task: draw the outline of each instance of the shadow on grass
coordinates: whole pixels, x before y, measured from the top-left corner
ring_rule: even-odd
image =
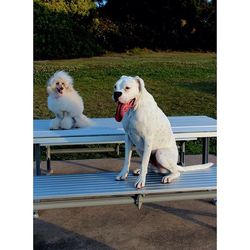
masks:
[[[201,92],[207,94],[216,95],[217,88],[216,83],[215,81],[204,81],[200,82],[190,82],[178,83],[177,85],[182,88],[187,89],[192,91],[196,91]]]
[[[71,231],[66,230],[63,228],[53,224],[43,221],[39,219],[34,219],[34,250],[47,250],[51,249],[56,250],[66,250],[72,249],[76,250],[85,249],[114,249],[107,245],[95,240],[82,235],[80,235]]]

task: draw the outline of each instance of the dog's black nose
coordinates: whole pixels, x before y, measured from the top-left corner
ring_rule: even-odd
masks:
[[[119,91],[115,91],[114,94],[114,100],[117,101],[118,101],[118,99],[122,94],[123,93]]]

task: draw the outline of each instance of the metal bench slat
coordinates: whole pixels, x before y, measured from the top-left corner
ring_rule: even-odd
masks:
[[[55,199],[68,198],[77,198],[94,197],[115,196],[135,195],[136,194],[152,194],[181,192],[194,191],[195,191],[216,190],[216,186],[205,185],[201,186],[186,186],[173,188],[172,190],[167,190],[163,188],[154,187],[148,188],[142,191],[139,191],[135,189],[132,192],[131,189],[124,189],[120,192],[115,192],[111,189],[103,189],[101,194],[99,189],[95,191],[93,190],[89,192],[85,189],[84,190],[80,189],[76,192],[72,192],[72,190],[68,191],[70,192],[65,193],[61,191],[53,192],[52,194],[48,194],[48,196],[47,197],[45,193],[40,199],[52,199],[51,195],[53,195],[54,200]],[[163,185],[165,184],[160,184]]]
[[[71,182],[66,182],[66,184],[64,178],[56,179],[51,178],[51,179],[46,180],[46,185],[47,187],[52,186],[61,185],[59,184],[70,185],[71,187],[72,183],[70,183],[73,182],[74,182],[76,186],[78,182],[80,184],[84,183],[86,185],[92,185],[90,184],[97,185],[95,184],[98,180],[98,183],[107,184],[113,184],[109,182],[113,176],[114,179],[112,180],[115,180],[115,178],[118,173],[113,174],[113,173],[110,175],[106,174],[106,178],[107,177],[109,178],[104,179],[102,175],[104,174],[100,173],[101,176],[98,176],[96,179],[93,175],[92,178],[81,178],[81,176],[77,178],[78,177],[71,178]],[[159,179],[159,175],[157,174],[148,174],[147,179],[147,181],[151,181],[151,182]],[[192,175],[190,175],[186,174],[185,177],[188,182],[189,178],[192,182],[192,180],[197,180],[200,178],[198,174]],[[210,173],[203,173],[202,175],[202,179],[204,179],[206,175],[207,176],[209,177],[212,174]],[[38,180],[35,182],[40,183],[44,183],[44,180]],[[130,173],[129,178],[133,177],[133,176]],[[150,179],[148,179],[148,176],[150,176]],[[44,187],[43,185],[43,187],[41,186],[43,189]]]
[[[63,185],[64,189],[70,190],[74,190],[75,187],[74,186],[78,186],[82,189],[86,189],[89,190],[90,188],[95,190],[95,187],[98,185],[95,183],[85,183],[82,182],[78,183],[74,183],[74,185],[72,188],[72,185],[68,184]],[[204,180],[205,179],[195,179],[193,180],[186,180],[188,184],[189,185],[193,184],[196,185],[200,185],[200,183],[205,185],[206,184],[210,184],[212,180],[208,179]],[[50,191],[51,189],[56,190],[61,190],[62,185],[58,186],[59,185],[52,185],[48,186],[35,189],[40,192],[46,192],[46,190],[49,190]],[[104,182],[106,183],[98,183],[99,187],[100,186],[102,185],[102,189],[106,189],[107,188],[112,189],[110,188],[115,188],[118,186],[114,179],[113,178],[113,183],[109,182],[110,183]],[[147,184],[151,186],[149,187],[154,187],[152,186],[157,185],[160,180],[159,178],[155,180],[147,179]],[[131,181],[124,181],[126,182],[123,186],[123,188],[130,188],[130,186],[126,185],[131,183]],[[175,185],[181,185],[183,186],[185,184],[177,182]],[[119,186],[121,186],[120,183]]]
[[[170,184],[161,184],[162,175],[158,174],[150,173],[147,176],[146,187],[139,190],[134,187],[134,183],[137,177],[130,174],[126,181],[115,181],[116,172],[104,172],[92,174],[56,175],[58,176],[34,176],[34,200],[49,199],[47,200],[70,198],[85,198],[97,196],[99,197],[112,196],[119,196],[139,194],[151,194],[172,193],[189,191],[193,191],[216,190],[216,165],[208,169],[186,172],[182,173],[179,179]]]
[[[79,185],[83,184],[87,187],[92,186],[96,186],[96,184],[97,180],[99,184],[108,185],[118,185],[115,181],[115,177],[117,173],[110,175],[105,179],[99,179],[101,178],[95,179],[93,178],[85,180],[78,178],[71,179],[72,182],[74,182],[74,185]],[[54,187],[52,188],[60,187],[60,185],[67,186],[72,186],[72,183],[68,181],[66,183],[64,179],[61,179],[53,182],[53,178],[52,180],[46,181],[46,186],[43,185],[41,181],[39,182],[42,184],[37,187],[39,189],[40,187],[43,191],[45,188],[49,188]],[[193,175],[185,175],[185,180],[188,182],[198,182],[199,180],[204,181],[209,180],[211,173],[203,173],[201,177],[197,174]],[[156,183],[159,179],[159,175],[157,174],[148,174],[147,179],[147,183]],[[131,182],[135,180],[135,177],[130,174],[129,179],[125,181],[127,182]],[[111,181],[112,177],[113,179],[112,183]],[[160,175],[161,177],[164,175]],[[99,174],[102,175],[102,173]]]
[[[208,187],[211,183],[211,180],[198,180],[200,181],[195,181],[184,183],[176,183],[175,185],[176,189],[177,187],[184,188],[185,186],[189,186],[193,185],[194,187],[204,185],[202,186],[208,185]],[[62,187],[52,187],[51,185],[51,187],[37,190],[37,192],[43,193],[43,194],[47,192],[47,193],[51,194],[52,192],[56,194],[60,193],[58,192],[64,192],[62,193],[66,192],[60,188]],[[83,185],[79,187],[79,191],[81,189],[82,191],[85,190],[89,192],[91,192],[90,187],[95,193],[96,191],[95,186],[87,186]],[[117,184],[113,184],[109,186],[102,185],[102,192],[104,192],[104,190],[109,190],[117,188]],[[160,184],[157,182],[147,182],[148,189],[151,189],[156,187]],[[74,192],[75,188],[75,187],[68,186],[64,186],[64,189],[67,189],[67,192]],[[118,185],[123,188],[123,192],[126,188],[128,190],[132,187],[129,185],[130,186],[126,185],[127,184],[126,182],[125,185]],[[53,189],[53,191],[50,190]]]

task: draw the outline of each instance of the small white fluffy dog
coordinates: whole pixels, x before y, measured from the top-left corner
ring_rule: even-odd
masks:
[[[177,165],[178,157],[178,151],[175,139],[169,120],[158,106],[153,97],[145,88],[143,80],[139,77],[122,76],[116,83],[114,87],[113,99],[117,104],[116,114],[115,117],[118,122],[122,121],[125,132],[125,159],[123,167],[115,180],[125,180],[128,176],[132,151],[132,145],[135,144],[137,153],[142,157],[141,167],[138,178],[134,186],[138,188],[144,188],[149,164],[153,171],[160,173],[171,173],[162,177],[162,183],[169,183],[180,176],[180,172],[208,168],[214,164],[212,163],[183,167]]]
[[[74,90],[73,85],[73,78],[66,72],[62,71],[58,71],[48,80],[47,84],[48,102],[48,108],[57,116],[51,120],[50,129],[67,129],[84,127],[88,126],[92,124],[91,120],[82,114],[84,107],[83,101],[79,94]]]

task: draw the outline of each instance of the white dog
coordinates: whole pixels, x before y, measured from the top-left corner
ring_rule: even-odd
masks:
[[[80,127],[84,127],[88,126],[92,124],[91,120],[84,115],[82,113],[84,109],[83,101],[79,94],[74,90],[73,85],[73,78],[67,73],[63,71],[58,71],[48,80],[47,84],[48,102],[48,108],[57,116],[51,120],[50,129],[68,129]]]
[[[149,163],[153,171],[160,173],[171,173],[162,178],[162,183],[169,183],[180,176],[180,172],[208,168],[214,164],[210,163],[186,167],[177,166],[178,156],[178,151],[174,135],[171,128],[170,122],[162,111],[157,105],[152,95],[145,89],[144,82],[140,77],[136,76],[137,77],[122,76],[116,83],[114,87],[113,100],[118,103],[115,117],[118,122],[122,121],[125,132],[125,157],[124,166],[116,178],[116,180],[124,180],[127,178],[130,166],[130,162],[132,151],[132,145],[135,144],[137,153],[142,157],[141,167],[138,178],[135,185],[138,189],[145,186],[147,172]]]

